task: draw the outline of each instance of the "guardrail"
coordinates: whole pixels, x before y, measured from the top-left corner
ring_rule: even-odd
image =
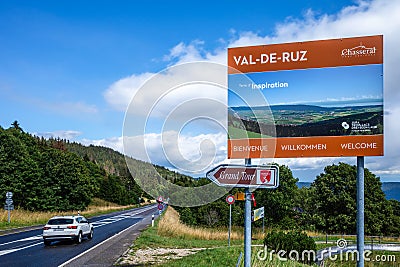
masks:
[[[315,236],[311,237],[318,243],[332,244],[337,242],[337,241],[341,239],[345,239],[349,244],[352,243],[356,244],[356,240],[357,236],[355,235],[349,235],[341,234],[335,235],[325,234],[327,235]],[[364,239],[365,239],[365,243],[372,244],[376,243],[379,244],[400,244],[400,237],[389,236],[373,236],[375,235],[368,236],[366,235]]]

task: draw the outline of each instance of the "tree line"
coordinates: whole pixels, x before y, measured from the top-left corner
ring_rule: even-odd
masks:
[[[99,147],[88,147],[57,138],[46,139],[42,137],[37,137],[23,131],[18,122],[14,122],[10,128],[4,129],[0,126],[0,200],[4,200],[6,191],[13,192],[14,205],[18,208],[33,211],[55,211],[84,210],[95,196],[99,198],[122,205],[139,203],[139,197],[149,196],[140,189],[121,163],[122,156],[116,161],[115,151]],[[108,157],[100,157],[106,153]],[[81,153],[74,151],[79,149]]]
[[[291,230],[295,229],[317,231],[332,234],[356,234],[356,167],[345,163],[340,163],[325,167],[324,172],[318,175],[310,187],[299,188],[297,185],[298,179],[294,178],[290,169],[286,165],[279,166],[280,176],[280,186],[276,189],[257,189],[254,193],[257,206],[252,209],[265,206],[265,226],[272,228]],[[400,236],[400,202],[395,200],[387,200],[381,188],[382,184],[377,176],[365,168],[365,234],[370,235]],[[226,195],[220,199],[205,206],[186,208],[176,207],[184,223],[209,227],[222,226],[228,225],[229,215],[229,207],[225,200]],[[244,219],[244,201],[236,201],[232,208],[232,224],[243,227]],[[229,194],[234,194],[239,191],[244,191],[239,189],[233,189]],[[254,226],[261,226],[262,220],[254,222]]]
[[[92,145],[86,146],[76,142],[58,138],[47,138],[34,136],[24,131],[16,120],[9,129],[0,128],[0,201],[5,201],[5,193],[9,191],[13,192],[14,207],[34,211],[55,211],[82,210],[87,207],[91,200],[95,197],[122,205],[135,204],[145,198],[152,199],[150,195],[142,190],[136,182],[139,177],[150,177],[153,182],[152,186],[156,188],[161,176],[167,180],[183,186],[196,186],[196,182],[189,177],[169,170],[161,166],[155,166],[149,163],[129,158],[131,169],[128,169],[124,155],[110,148]]]

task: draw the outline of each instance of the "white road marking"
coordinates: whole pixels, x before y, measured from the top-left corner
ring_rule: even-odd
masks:
[[[114,238],[120,235],[131,228],[135,226],[138,222],[136,222],[136,223],[125,229],[120,232],[119,232],[107,239],[94,246],[71,259],[58,266],[59,267],[63,267],[75,260],[89,252],[100,246],[113,238]],[[151,208],[146,209],[136,213],[136,215],[140,213],[144,212],[153,208],[155,207],[151,207]]]
[[[123,216],[119,215],[109,218],[98,221],[93,223],[94,227],[95,228],[96,228],[109,224],[123,220],[129,218],[131,218],[139,214],[154,208],[155,207],[146,207],[138,211],[126,213],[130,215],[127,215]],[[18,248],[12,249],[0,250],[0,256],[1,256],[18,251],[32,247],[42,244],[42,242],[38,242],[27,246],[25,246]],[[26,238],[12,241],[4,243],[1,243],[0,246],[19,242],[28,241],[38,240],[42,239],[42,235],[37,235],[30,237]],[[120,234],[129,229],[136,224],[136,223],[129,227],[109,238],[100,243],[88,250],[74,258],[72,259],[74,259],[90,251],[111,238],[112,238]],[[113,218],[113,221],[107,221],[111,219],[111,218]],[[95,225],[99,223],[101,224],[97,225]],[[101,222],[104,221],[106,222]]]
[[[15,249],[12,249],[0,251],[0,256],[4,255],[18,251],[28,248],[36,246],[42,244],[42,242],[38,242],[40,243],[37,243],[27,246]]]
[[[0,246],[6,245],[19,242],[29,241],[42,239],[42,235],[38,235],[34,236],[22,239],[12,241],[4,243],[1,243]]]
[[[154,208],[155,207],[147,207],[145,208],[144,208],[139,211],[131,212],[121,215],[117,215],[113,217],[108,218],[98,221],[92,223],[94,226],[94,228],[97,228],[105,225],[123,220],[128,218],[132,218],[137,215],[144,212]]]

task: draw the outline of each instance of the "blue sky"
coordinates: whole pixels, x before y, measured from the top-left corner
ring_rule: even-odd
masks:
[[[258,89],[265,98],[265,102],[270,105],[289,104],[310,104],[322,106],[327,106],[331,105],[342,106],[345,101],[348,106],[349,102],[356,106],[361,100],[363,105],[367,105],[376,104],[376,101],[380,99],[381,105],[383,100],[383,64],[372,65],[352,66],[329,68],[317,68],[313,69],[255,73],[243,74],[233,74],[229,75],[229,106],[237,106],[244,105],[243,100],[247,101],[249,106],[256,106],[259,100],[259,96],[251,86],[268,83],[273,84],[276,82],[287,83],[289,87],[261,89]],[[240,95],[243,99],[235,97]],[[365,101],[369,99],[370,103]],[[248,82],[250,78],[251,83]]]
[[[396,64],[400,59],[397,49],[400,45],[400,6],[397,1],[385,0],[349,1],[313,0],[291,1],[113,1],[13,1],[0,1],[0,125],[7,129],[14,120],[18,120],[25,131],[46,136],[58,136],[83,143],[107,146],[123,151],[122,136],[124,118],[133,118],[139,122],[145,120],[144,114],[140,114],[143,102],[135,102],[134,113],[126,117],[125,112],[132,98],[137,96],[144,83],[163,69],[192,61],[214,62],[226,65],[226,51],[228,47],[380,34],[384,34],[385,52],[385,108],[386,114],[385,131],[387,148],[384,157],[366,159],[366,166],[387,180],[400,180],[400,142],[397,137],[400,126],[397,121],[400,111],[397,104],[400,99]],[[192,90],[178,91],[163,102],[152,122],[158,125],[148,125],[146,132],[133,137],[135,141],[144,139],[153,144],[134,156],[180,170],[200,156],[212,156],[210,168],[221,162],[226,162],[226,134],[222,126],[219,131],[202,123],[191,125],[196,128],[204,127],[204,134],[192,131],[184,125],[178,152],[185,156],[174,160],[159,156],[162,150],[169,145],[167,136],[176,137],[172,128],[164,136],[166,144],[161,142],[162,133],[159,129],[164,120],[159,114],[167,114],[186,97],[192,100],[197,97],[214,99],[226,106],[226,95],[217,89],[192,88]],[[343,161],[355,164],[355,160],[346,158],[322,158],[318,159],[288,159],[280,162],[289,165],[301,180],[312,180],[326,165]],[[178,81],[181,76],[190,77],[191,73],[180,70],[169,75]],[[149,90],[142,96],[146,99],[151,99],[153,91]],[[193,114],[205,107],[200,105],[193,107]],[[217,120],[223,121],[222,115],[218,114]],[[215,149],[208,154],[203,149]]]

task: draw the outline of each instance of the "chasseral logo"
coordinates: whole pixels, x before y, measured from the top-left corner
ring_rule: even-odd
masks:
[[[365,56],[372,56],[376,54],[376,47],[373,47],[369,48],[361,44],[360,45],[352,48],[349,48],[343,49],[341,53],[342,57]]]
[[[342,127],[347,130],[347,128],[348,130],[350,126],[349,125],[347,122],[342,122]]]

